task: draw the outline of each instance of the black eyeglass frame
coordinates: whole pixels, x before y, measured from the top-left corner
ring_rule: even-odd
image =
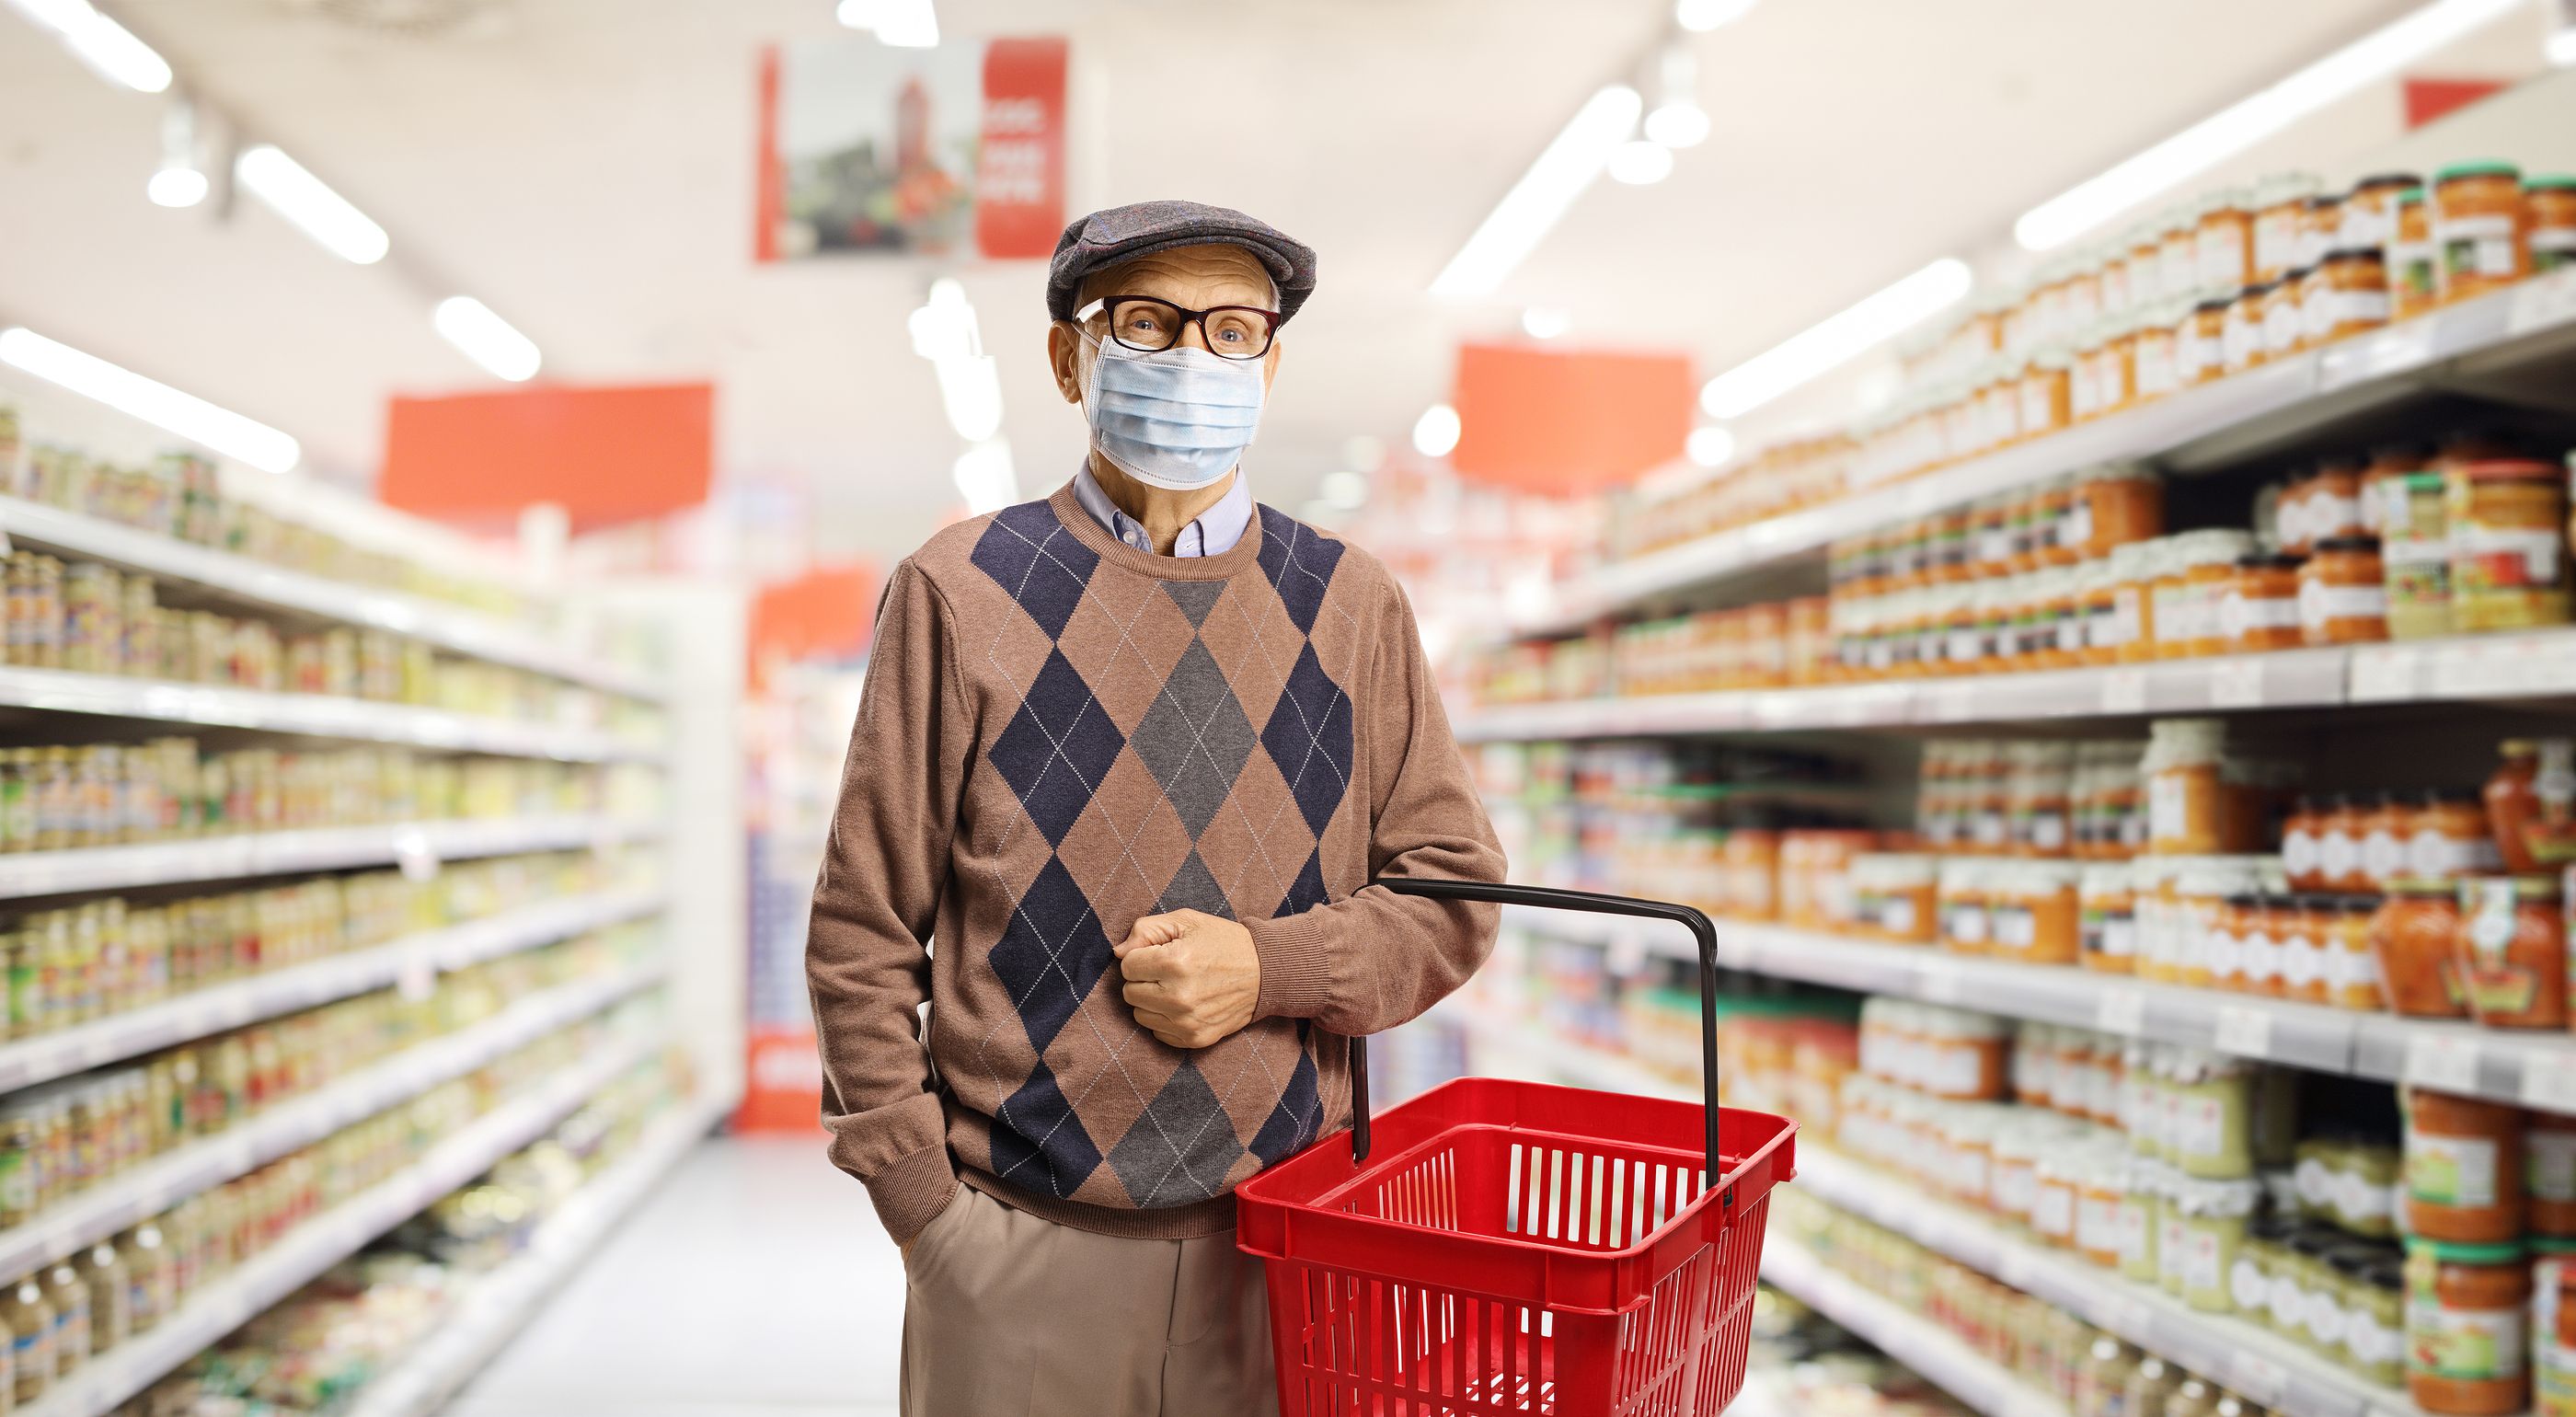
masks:
[[[1248,305],[1224,305],[1196,311],[1157,296],[1123,295],[1100,298],[1075,313],[1076,322],[1087,320],[1094,313],[1106,314],[1108,337],[1130,349],[1151,354],[1177,347],[1184,331],[1194,324],[1198,325],[1202,339],[1210,354],[1235,362],[1263,358],[1274,344],[1278,329],[1284,318],[1282,312]],[[1171,340],[1161,346],[1148,346],[1135,343],[1118,334],[1117,310],[1121,305],[1146,302],[1171,311],[1178,317]],[[1231,312],[1259,316],[1265,334],[1261,348],[1250,353],[1230,354],[1216,349],[1204,322],[1208,316]]]

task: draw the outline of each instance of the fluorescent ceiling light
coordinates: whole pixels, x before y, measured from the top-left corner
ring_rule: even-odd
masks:
[[[1668,149],[1684,149],[1698,145],[1706,139],[1712,128],[1710,115],[1693,100],[1676,100],[1658,107],[1645,117],[1642,130],[1647,139]]]
[[[389,250],[389,238],[384,229],[280,149],[267,143],[242,150],[235,163],[235,177],[283,218],[333,254],[358,265],[372,264],[383,259]]]
[[[1686,454],[1692,462],[1703,468],[1715,468],[1725,463],[1734,453],[1738,442],[1731,430],[1721,426],[1709,425],[1693,429],[1686,439]]]
[[[2499,17],[2526,7],[2528,0],[2436,0],[2026,212],[2015,224],[2015,236],[2025,248],[2039,252],[2056,248],[2282,130],[2302,118]]]
[[[1566,311],[1556,307],[1534,306],[1524,311],[1521,322],[1524,332],[1533,339],[1546,340],[1557,338],[1570,329],[1570,317]]]
[[[1671,150],[1648,138],[1622,143],[1611,155],[1606,168],[1613,179],[1629,185],[1648,185],[1659,182],[1670,175],[1675,165]]]
[[[2550,29],[2544,43],[2544,51],[2547,61],[2554,67],[2576,67],[2576,0],[2551,0],[2548,22]]]
[[[480,367],[497,377],[512,382],[522,382],[536,375],[542,362],[538,346],[477,299],[463,295],[446,298],[434,310],[433,323],[438,333]]]
[[[204,200],[209,190],[209,180],[203,172],[193,167],[163,167],[156,170],[147,183],[147,198],[156,205],[167,208],[187,208],[196,206]]]
[[[933,282],[924,305],[913,311],[906,321],[915,353],[933,362],[947,416],[959,435],[971,443],[982,443],[998,434],[1002,416],[1002,399],[995,360],[981,351],[979,322],[960,282],[944,276]]]
[[[1412,439],[1416,451],[1425,457],[1442,458],[1452,452],[1460,441],[1462,426],[1460,415],[1454,407],[1446,403],[1433,405],[1421,415],[1413,428]]]
[[[1674,19],[1685,29],[1701,32],[1711,31],[1742,19],[1754,8],[1756,0],[1677,0]]]
[[[979,515],[1013,505],[1019,498],[1015,466],[1007,440],[995,438],[977,442],[958,456],[953,465],[952,478],[971,515]]]
[[[161,124],[162,154],[159,166],[147,183],[147,196],[154,204],[169,208],[190,208],[205,200],[210,184],[200,162],[195,106],[181,99],[168,105]]]
[[[228,456],[273,473],[287,472],[300,461],[300,446],[292,436],[20,327],[0,330],[0,361]]]
[[[1643,101],[1637,88],[1615,83],[1591,95],[1430,285],[1432,294],[1445,297],[1470,297],[1490,294],[1554,226],[1577,197],[1594,181],[1616,147],[1626,141],[1636,126]]]
[[[939,36],[933,0],[840,0],[835,16],[843,26],[871,31],[880,42],[893,47],[931,48],[938,44]]]
[[[1701,391],[1701,406],[1712,418],[1734,419],[1831,370],[1964,298],[1973,283],[1973,273],[1964,261],[1944,257],[1708,382]]]
[[[88,0],[8,0],[11,5],[40,27],[52,30],[73,53],[107,81],[144,93],[160,93],[170,88],[174,73],[165,59],[120,24],[97,11]]]

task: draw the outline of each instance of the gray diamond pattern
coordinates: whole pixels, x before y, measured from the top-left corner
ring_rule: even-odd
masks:
[[[1256,743],[1257,736],[1223,672],[1202,642],[1194,638],[1170,673],[1159,696],[1128,741],[1161,786],[1194,840],[1221,809]]]
[[[1193,848],[1162,893],[1155,907],[1157,913],[1191,909],[1229,919],[1235,918],[1224,890],[1198,852]]]
[[[1183,582],[1160,582],[1163,589],[1189,620],[1194,629],[1203,628],[1206,620],[1224,591],[1226,582],[1220,581]]]
[[[1135,1204],[1143,1208],[1160,1208],[1194,1203],[1218,1195],[1228,1172],[1245,1151],[1219,1101],[1193,1062],[1186,1059],[1107,1158]]]

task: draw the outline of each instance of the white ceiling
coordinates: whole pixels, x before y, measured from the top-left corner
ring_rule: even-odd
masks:
[[[1445,390],[1456,338],[1509,330],[1525,304],[1563,306],[1578,340],[1680,347],[1712,373],[1939,253],[1985,249],[2021,209],[2409,7],[2389,0],[2163,0],[2151,8],[2102,0],[1766,0],[1744,24],[1694,39],[1715,134],[1658,187],[1599,186],[1489,305],[1444,309],[1424,296],[1426,282],[1585,94],[1639,58],[1667,13],[1661,0],[940,0],[946,35],[1068,32],[1077,58],[1076,204],[1182,195],[1245,208],[1320,248],[1321,288],[1291,333],[1253,476],[1264,497],[1294,506],[1358,432],[1395,440]],[[107,0],[216,104],[295,154],[384,224],[409,268],[484,299],[539,342],[551,375],[578,382],[715,378],[724,475],[810,486],[817,547],[900,554],[954,506],[947,470],[959,447],[902,324],[935,268],[905,259],[758,267],[750,261],[755,51],[765,41],[833,32],[830,0],[492,0],[485,20],[428,39],[374,32],[319,15],[310,0]],[[318,469],[362,481],[377,463],[384,396],[483,387],[488,381],[431,333],[420,297],[392,272],[341,265],[251,203],[224,220],[144,203],[161,103],[106,86],[13,16],[0,16],[0,313],[296,433]],[[1051,486],[1080,452],[1081,424],[1045,378],[1040,267],[1016,262],[960,270],[997,355],[1024,488]],[[1200,101],[1190,76],[1225,71],[1264,101],[1229,111]]]

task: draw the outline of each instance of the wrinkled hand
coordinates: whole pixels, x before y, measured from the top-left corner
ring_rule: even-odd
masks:
[[[1122,995],[1140,1024],[1166,1045],[1186,1049],[1205,1048],[1243,1029],[1253,1020],[1260,984],[1260,961],[1248,931],[1236,922],[1192,909],[1140,918],[1126,939],[1114,947],[1124,979]]]

